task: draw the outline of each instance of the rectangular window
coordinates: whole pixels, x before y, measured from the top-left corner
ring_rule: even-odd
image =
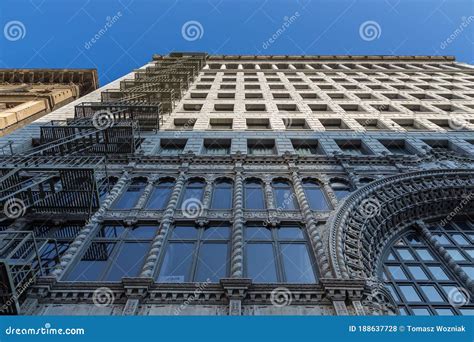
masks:
[[[275,144],[274,140],[267,139],[265,140],[255,140],[251,139],[247,141],[248,154],[251,155],[274,155],[275,153]]]
[[[342,151],[343,153],[353,155],[365,155],[369,154],[369,152],[363,145],[361,140],[337,140],[336,142],[339,147]]]
[[[252,130],[266,130],[271,128],[269,119],[247,119],[246,121],[247,125],[247,129]]]
[[[161,139],[160,145],[160,149],[159,153],[165,155],[177,155],[183,152],[184,149],[187,142],[187,139]]]
[[[210,119],[209,125],[210,123],[210,129],[215,130],[231,130],[233,126],[233,120],[231,119],[222,119],[218,118],[220,119]]]
[[[204,141],[203,150],[204,154],[215,155],[228,155],[230,152],[231,144],[231,140],[229,139],[205,139]]]
[[[304,139],[292,139],[291,141],[296,154],[301,155],[299,156],[314,155],[320,155],[324,154],[323,150],[320,148],[319,143],[317,140]]]

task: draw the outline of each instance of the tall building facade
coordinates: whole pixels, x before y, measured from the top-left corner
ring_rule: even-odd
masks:
[[[3,138],[14,141],[12,154],[4,153],[1,160],[1,202],[4,209],[1,223],[0,268],[2,312],[9,314],[52,315],[349,315],[474,315],[474,68],[447,56],[264,56],[209,55],[202,53],[174,53],[165,56],[155,55],[149,64]]]

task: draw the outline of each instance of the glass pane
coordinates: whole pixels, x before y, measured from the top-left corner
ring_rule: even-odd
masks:
[[[389,284],[386,285],[386,286],[395,301],[398,302],[400,301],[399,297],[395,290],[393,286]]]
[[[185,190],[181,200],[182,205],[186,200],[193,199],[198,200],[196,201],[201,201],[204,189],[204,185],[201,183],[193,183],[192,185],[188,185]]]
[[[329,210],[326,198],[324,194],[320,188],[313,185],[314,186],[305,186],[305,192],[309,205],[312,210]]]
[[[464,261],[466,260],[462,254],[461,254],[459,250],[455,249],[446,249],[446,250],[451,257],[456,261]]]
[[[248,209],[265,209],[265,204],[262,187],[259,183],[250,183],[245,185],[245,208]]]
[[[147,203],[146,207],[149,209],[153,209],[158,210],[165,209],[171,194],[172,188],[171,186],[167,187],[163,186],[159,186],[154,188],[154,190]]]
[[[425,286],[421,286],[421,288],[427,299],[431,302],[441,302],[445,301],[443,299],[437,290],[434,286],[427,285]]]
[[[408,279],[406,275],[400,266],[387,266],[388,269],[394,280],[406,280]]]
[[[171,238],[176,239],[197,239],[197,235],[198,231],[195,227],[189,226],[175,226],[173,230]]]
[[[425,308],[412,308],[413,314],[417,316],[427,316],[431,315],[429,310]]]
[[[159,227],[155,226],[138,226],[138,227],[131,229],[129,229],[129,232],[127,236],[127,239],[152,239],[156,234],[157,228]]]
[[[170,243],[167,248],[164,260],[163,261],[158,278],[158,282],[166,282],[175,283],[190,282],[190,274],[194,253],[194,243]]]
[[[111,268],[108,273],[108,275],[105,280],[110,281],[120,281],[124,277],[135,277],[139,275],[146,255],[149,249],[150,243],[124,243],[113,263]]]
[[[211,208],[214,209],[231,209],[232,207],[232,188],[230,187],[218,187],[220,188],[215,188],[213,194]]]
[[[96,237],[105,238],[116,238],[120,237],[125,230],[126,229],[122,226],[110,226],[106,225],[108,226],[103,226],[98,233]]]
[[[333,191],[337,199],[340,200],[348,196],[351,192],[349,189],[333,189]]]
[[[437,241],[438,242],[441,244],[451,244],[451,243],[444,234],[433,234],[433,236]]]
[[[427,261],[431,261],[434,260],[430,252],[426,249],[416,249],[416,252],[421,260]]]
[[[464,272],[472,279],[474,279],[474,267],[472,266],[463,266],[461,267]]]
[[[92,243],[82,258],[75,266],[70,274],[66,278],[66,280],[73,281],[95,281],[100,280],[105,269],[108,264],[115,245],[115,243]]]
[[[415,280],[428,280],[428,276],[426,274],[420,266],[408,266],[408,268],[410,272]]]
[[[463,308],[459,309],[462,315],[465,316],[474,316],[474,309],[461,309]]]
[[[448,280],[450,279],[441,267],[437,266],[429,266],[428,268],[432,274],[435,280]]]
[[[304,239],[303,233],[301,229],[298,227],[280,227],[278,230],[278,236],[280,240],[299,240]]]
[[[396,259],[393,253],[389,253],[387,257],[387,260],[390,261],[395,261]]]
[[[450,316],[454,315],[453,311],[451,309],[443,308],[437,308],[436,311],[438,315],[443,316]]]
[[[228,245],[220,243],[206,243],[201,246],[199,253],[198,260],[197,273],[195,281],[202,282],[218,282],[222,278],[226,277],[227,273],[227,261]]]
[[[406,260],[409,261],[414,260],[414,258],[410,251],[408,249],[404,249],[399,248],[397,251],[402,259],[402,260]]]
[[[467,252],[469,256],[473,259],[474,259],[474,249],[465,249],[465,252]]]
[[[247,227],[245,231],[247,241],[248,240],[270,240],[272,239],[271,232],[269,229],[262,227]]]
[[[443,286],[443,289],[447,297],[451,299],[455,304],[462,304],[458,306],[460,306],[469,302],[469,298],[466,297],[466,293],[459,288],[455,286]]]
[[[210,227],[204,231],[203,238],[204,239],[209,239],[218,240],[229,239],[230,235],[230,228],[228,227]]]
[[[253,281],[257,283],[268,282],[277,282],[276,268],[272,244],[248,244],[246,250],[247,248],[247,276],[253,279]]]
[[[421,299],[416,291],[413,286],[409,285],[408,285],[399,286],[399,287],[403,295],[408,302],[421,302]]]
[[[290,283],[315,283],[315,278],[312,265],[309,257],[307,249],[305,244],[280,244],[280,252],[283,262],[284,269],[286,277],[286,281]]]
[[[422,243],[419,238],[419,237],[414,234],[409,234],[404,238],[407,240],[410,245],[421,245]]]
[[[115,209],[129,209],[133,208],[136,204],[142,193],[145,185],[141,185],[131,185],[115,204],[113,207]]]
[[[469,242],[460,234],[452,234],[451,236],[458,244],[463,245],[469,245]]]
[[[277,209],[284,210],[291,210],[296,209],[296,204],[293,192],[290,187],[274,187],[274,191],[273,189],[275,200],[275,204],[277,208]]]

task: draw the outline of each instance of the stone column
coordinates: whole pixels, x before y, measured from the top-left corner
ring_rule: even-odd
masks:
[[[264,182],[264,190],[266,205],[267,209],[270,210],[275,209],[275,208],[272,184],[271,183],[271,179],[265,179]]]
[[[448,264],[450,269],[457,275],[469,291],[474,291],[474,282],[463,270],[449,254],[444,247],[440,244],[438,242],[432,234],[431,232],[423,221],[417,221],[417,224],[415,225],[416,229],[442,257],[444,261]]]
[[[318,263],[317,263],[321,277],[328,278],[332,276],[331,273],[328,260],[324,250],[323,240],[318,230],[317,224],[305,195],[303,186],[295,166],[290,166],[290,170],[297,200],[304,217],[304,219],[312,247],[316,255]]]
[[[337,205],[339,200],[337,198],[331,186],[330,186],[328,177],[324,177],[326,176],[320,178],[323,183],[322,185],[323,189],[323,190],[327,195],[328,200],[329,198],[330,204],[334,209]]]
[[[140,276],[143,277],[153,277],[157,266],[157,263],[160,252],[164,243],[170,227],[173,221],[173,218],[177,203],[185,182],[187,168],[182,168],[174,186],[171,196],[163,216],[161,224],[157,234],[153,240],[151,248],[148,254]]]
[[[112,189],[102,205],[81,230],[77,236],[63,255],[60,260],[60,264],[56,266],[54,270],[51,272],[51,276],[58,278],[63,274],[66,269],[72,262],[75,257],[77,257],[87,244],[95,235],[100,227],[104,213],[108,210],[113,201],[121,194],[127,183],[129,178],[128,172],[124,172],[124,173]]]
[[[244,221],[245,223],[243,208],[243,179],[241,162],[236,164],[235,171],[235,175],[233,199],[233,217],[232,240],[231,267],[231,278],[239,278],[243,277],[244,230]]]

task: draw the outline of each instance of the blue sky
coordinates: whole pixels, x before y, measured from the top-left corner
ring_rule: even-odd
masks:
[[[474,1],[470,0],[180,0],[0,0],[0,68],[25,67],[98,68],[101,85],[105,84],[150,60],[153,53],[165,54],[171,51],[204,51],[215,54],[416,54],[455,55],[458,60],[474,64]]]

